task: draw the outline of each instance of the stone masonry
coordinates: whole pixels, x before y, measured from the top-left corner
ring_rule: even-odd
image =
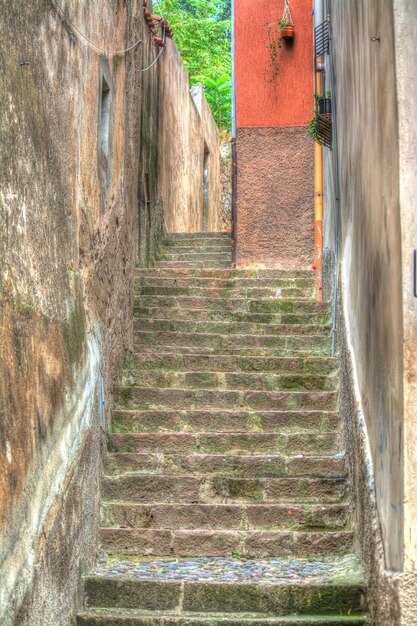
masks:
[[[85,607],[78,617],[78,626],[211,625],[229,624],[335,626],[341,624],[364,624],[361,567],[353,553],[353,535],[350,523],[347,480],[338,410],[338,373],[335,359],[329,356],[329,307],[315,301],[312,271],[230,270],[230,236],[225,233],[172,234],[165,242],[155,268],[136,270],[134,353],[126,360],[123,382],[116,399],[102,486],[101,555],[96,572],[85,578]]]

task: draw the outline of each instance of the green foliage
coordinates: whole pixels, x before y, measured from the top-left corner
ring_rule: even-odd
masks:
[[[154,2],[154,9],[159,11],[169,22],[174,32],[174,37],[190,76],[191,87],[199,82],[203,84],[207,99],[212,109],[214,117],[221,131],[228,131],[231,126],[231,105],[232,97],[231,74],[231,0],[159,0]]]

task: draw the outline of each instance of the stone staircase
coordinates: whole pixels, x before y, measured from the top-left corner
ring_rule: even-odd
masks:
[[[329,353],[329,307],[314,300],[314,275],[309,271],[230,270],[230,237],[224,233],[171,234],[154,269],[137,270],[136,281],[134,355],[126,362],[123,384],[119,390],[113,415],[102,492],[101,560],[95,574],[85,578],[85,610],[78,617],[78,626],[208,626],[256,624],[260,626],[331,626],[367,623],[363,610],[361,567],[354,555],[347,496],[346,471],[340,436],[337,365]]]

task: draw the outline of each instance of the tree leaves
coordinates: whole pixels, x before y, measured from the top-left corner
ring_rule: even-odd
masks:
[[[231,0],[159,0],[157,6],[164,17],[169,21],[174,33],[174,37],[190,76],[190,84],[194,85],[199,82],[203,84],[207,99],[212,109],[214,117],[221,131],[228,131],[231,126],[231,103],[232,97],[231,74]]]

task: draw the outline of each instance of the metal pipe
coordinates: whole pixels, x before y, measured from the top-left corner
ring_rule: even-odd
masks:
[[[315,169],[314,196],[315,226],[315,255],[314,264],[316,272],[316,297],[318,301],[323,301],[323,295],[322,261],[323,257],[323,147],[315,142]],[[316,76],[317,92],[320,95],[322,91],[322,77],[320,73]]]
[[[318,301],[323,301],[323,280],[322,271],[323,249],[323,147],[315,142],[314,163],[315,170],[314,185],[314,205],[315,219],[314,223],[315,239],[314,265],[316,273],[316,297]],[[314,8],[313,12],[314,20],[314,28],[320,25],[323,20],[323,0],[314,0]],[[318,95],[322,95],[322,76],[321,72],[317,72],[316,60],[314,57],[315,79],[316,91]]]

